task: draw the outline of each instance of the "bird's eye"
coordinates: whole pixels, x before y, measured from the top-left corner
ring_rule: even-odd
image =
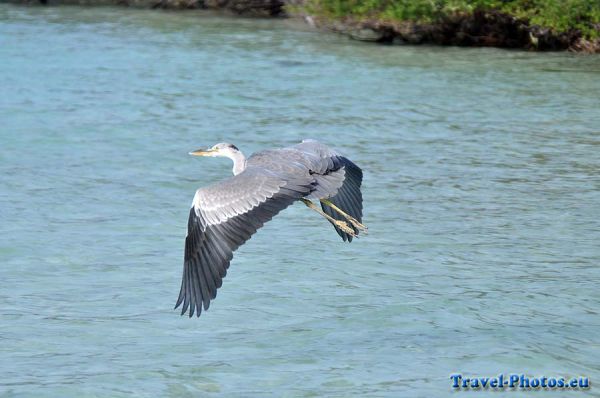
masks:
[[[237,150],[239,149],[234,145],[231,144],[229,147],[232,149]]]

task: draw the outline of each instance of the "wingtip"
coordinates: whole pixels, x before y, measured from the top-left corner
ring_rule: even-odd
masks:
[[[183,316],[186,312],[186,311],[185,307],[183,307],[180,313],[180,316]],[[176,310],[181,304],[181,302],[177,302],[174,308],[172,309]]]
[[[199,318],[201,314],[202,311],[201,310],[195,311],[192,310],[192,307],[191,306],[188,312],[186,309],[182,308],[180,315],[181,316],[187,315],[190,319],[191,318],[194,316],[194,313],[198,319]],[[179,305],[178,303],[174,308],[175,309],[177,309]]]

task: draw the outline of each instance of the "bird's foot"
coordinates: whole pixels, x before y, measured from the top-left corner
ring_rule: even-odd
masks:
[[[346,217],[345,218],[357,229],[365,234],[368,234],[368,227],[361,223],[353,217],[346,215]]]
[[[320,199],[320,201],[331,208],[346,219],[355,228],[360,231],[366,234],[368,233],[368,228],[363,224],[342,210],[329,200],[327,199]]]
[[[354,229],[349,226],[348,225],[345,221],[339,220],[335,220],[333,221],[334,225],[344,232],[354,237],[357,237],[357,235],[354,230]]]

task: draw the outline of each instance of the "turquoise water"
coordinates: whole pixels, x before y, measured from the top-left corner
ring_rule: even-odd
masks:
[[[453,396],[449,375],[455,372],[486,377],[513,372],[552,376],[586,376],[600,384],[600,99],[600,57],[561,53],[543,54],[486,49],[374,46],[314,32],[288,21],[234,19],[196,12],[177,13],[109,8],[46,8],[0,5],[0,396],[71,397],[170,397]],[[338,148],[364,169],[365,220],[371,234],[345,245],[326,222],[299,203],[279,215],[237,252],[224,284],[208,312],[191,320],[172,310],[179,291],[188,208],[196,188],[231,174],[228,160],[191,158],[186,152],[222,141],[231,141],[248,154],[259,149],[289,145],[311,136]],[[559,396],[600,396],[593,386],[588,392],[550,393]],[[544,391],[513,392],[509,396],[545,395]]]

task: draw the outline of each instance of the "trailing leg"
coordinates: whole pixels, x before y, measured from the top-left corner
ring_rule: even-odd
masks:
[[[303,198],[301,200],[305,205],[318,213],[324,217],[329,221],[346,233],[354,237],[357,236],[353,229],[348,225],[345,221],[337,220],[330,216],[325,213],[320,209],[311,201],[307,199]]]
[[[368,232],[368,228],[353,217],[349,215],[342,210],[330,201],[331,200],[325,199],[320,199],[321,202],[326,205],[348,220],[354,227],[363,232],[366,233]]]

